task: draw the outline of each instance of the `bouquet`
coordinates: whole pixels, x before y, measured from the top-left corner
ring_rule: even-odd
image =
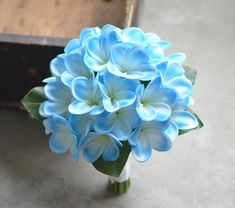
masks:
[[[165,56],[165,50],[171,46],[170,42],[161,39],[155,33],[145,33],[139,28],[133,27],[121,29],[111,25],[106,25],[101,29],[97,27],[83,29],[79,38],[69,41],[65,48],[64,53],[59,55],[50,62],[51,77],[44,79],[45,87],[35,87],[22,99],[22,103],[32,116],[44,123],[46,135],[50,133],[49,146],[52,152],[60,155],[69,151],[74,161],[79,161],[81,153],[87,162],[91,163],[97,170],[109,176],[114,191],[121,193],[126,191],[130,184],[127,163],[128,157],[131,151],[136,160],[144,162],[150,159],[153,150],[160,151],[167,151],[172,147],[172,143],[177,136],[199,128],[203,125],[199,118],[189,107],[193,104],[192,96],[192,90],[196,75],[196,71],[183,65],[186,56],[182,53],[176,53]]]

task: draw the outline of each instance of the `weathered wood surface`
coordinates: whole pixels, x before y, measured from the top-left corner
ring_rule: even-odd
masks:
[[[5,33],[25,35],[33,35],[40,36],[59,37],[68,38],[77,37],[82,28],[92,26],[102,26],[107,23],[111,23],[118,26],[123,27],[125,23],[127,0],[39,0],[0,0],[0,32]]]
[[[130,26],[134,17],[136,21],[135,12],[138,0],[59,0],[43,0],[39,1],[35,0],[0,0],[0,68],[1,72],[0,81],[0,105],[15,105],[33,86],[42,85],[41,80],[49,75],[49,63],[52,58],[56,57],[59,53],[63,53],[63,48],[69,38],[78,36],[82,27],[101,26],[110,23],[120,27]]]

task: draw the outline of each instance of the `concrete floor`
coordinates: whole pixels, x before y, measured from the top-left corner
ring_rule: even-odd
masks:
[[[92,166],[82,161],[78,165],[71,160],[69,155],[63,156],[58,156],[51,153],[48,147],[48,139],[43,132],[43,128],[41,124],[27,117],[25,112],[20,112],[13,109],[0,109],[0,208],[24,208],[28,207],[39,208],[72,208],[76,207],[83,208],[109,207],[130,208],[229,208],[235,207],[235,112],[234,96],[235,84],[234,78],[235,74],[234,62],[235,58],[235,0],[229,0],[173,0],[146,0],[141,17],[140,26],[146,31],[158,33],[161,37],[174,43],[170,52],[182,51],[187,54],[186,64],[198,70],[198,77],[195,87],[194,94],[195,104],[194,109],[200,116],[206,125],[203,129],[180,137],[175,143],[172,150],[166,153],[155,153],[150,161],[144,164],[137,163],[131,156],[132,167],[132,186],[128,193],[117,197],[106,191],[107,177],[94,170]]]

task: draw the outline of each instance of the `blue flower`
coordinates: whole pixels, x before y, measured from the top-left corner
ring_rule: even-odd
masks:
[[[77,146],[77,139],[75,135],[71,133],[71,130],[67,120],[62,117],[57,115],[53,115],[53,116],[49,118],[44,120],[43,123],[45,127],[46,131],[46,134],[51,134],[49,141],[49,145],[52,152],[59,154],[62,154],[70,150],[71,155],[74,160],[78,160],[79,158],[79,154]]]
[[[81,143],[82,143],[89,132],[92,131],[93,125],[93,120],[91,115],[89,114],[83,114],[81,115],[70,115],[68,121],[70,125],[72,133],[76,135],[78,139],[78,144],[81,145]]]
[[[191,81],[186,78],[184,74],[185,71],[184,70],[181,64],[177,63],[178,62],[165,61],[160,64],[156,65],[159,70],[163,81],[163,85],[164,85],[168,88],[172,89],[173,90],[177,93],[177,98],[179,99],[183,99],[189,97],[192,93],[192,86],[193,88]]]
[[[84,47],[87,39],[94,36],[95,37],[99,37],[101,34],[101,32],[99,28],[98,27],[95,27],[91,28],[85,28],[81,31],[80,36],[80,38],[73,39],[68,42],[64,50],[66,54],[68,54],[79,48]]]
[[[152,80],[155,76],[156,78],[157,72],[156,67],[151,63],[150,58],[146,52],[145,51],[143,47],[138,46],[134,46],[131,44],[127,44],[121,43],[123,44],[117,44],[112,47],[110,60],[108,63],[107,67],[110,73],[114,74],[114,75],[131,79],[150,80]]]
[[[83,153],[84,157],[87,161],[92,163],[97,160],[101,155],[103,159],[107,161],[114,161],[118,159],[119,155],[119,147],[117,146],[122,146],[122,145],[114,135],[108,134],[96,133],[92,132],[88,134],[83,144]]]
[[[132,151],[134,156],[138,161],[143,162],[147,161],[151,156],[152,152],[152,148],[153,149],[157,151],[166,151],[170,149],[172,145],[169,137],[164,131],[168,128],[169,124],[167,121],[161,122],[157,121],[153,120],[155,121],[146,122],[142,122],[142,123],[139,127],[135,129],[129,139],[129,142],[132,147]]]
[[[65,54],[61,54],[59,55],[50,62],[50,69],[52,76],[61,76],[63,73],[64,72],[66,71],[65,62],[64,64],[64,59],[66,56]]]
[[[143,121],[149,121],[153,120],[164,121],[168,119],[171,113],[171,110],[170,105],[174,103],[176,96],[175,92],[171,89],[163,88],[161,84],[162,84],[161,77],[159,76],[153,80],[147,85],[146,89],[145,90],[143,85],[139,85],[136,92],[137,96],[137,104],[136,109],[140,117]]]
[[[90,79],[83,77],[78,77],[73,80],[72,85],[72,93],[75,99],[69,106],[68,109],[70,113],[77,115],[88,113],[92,115],[96,115],[102,113],[104,110],[102,103],[102,96],[98,85],[95,79],[92,78]]]
[[[111,112],[117,111],[119,109],[130,105],[134,103],[136,98],[135,92],[138,84],[139,84],[139,81],[127,79],[122,77],[119,77],[115,76],[108,72],[105,72],[103,76],[99,76],[98,79],[98,83],[102,92],[103,98],[103,105],[106,111]]]
[[[102,35],[99,37],[93,37],[89,38],[86,42],[86,48],[87,52],[84,58],[84,61],[88,67],[92,70],[96,72],[106,69],[107,62],[109,61],[111,48],[113,45],[121,41],[120,38],[118,31],[108,27],[102,31]]]
[[[94,75],[93,71],[92,71],[85,65],[83,61],[85,52],[84,48],[81,48],[69,54],[64,58],[65,60],[65,66],[67,70],[62,73],[61,79],[63,83],[70,87],[72,86],[72,81],[77,77],[83,77],[92,78]]]
[[[128,107],[119,109],[118,111],[112,113],[104,112],[103,113],[99,115],[94,117],[94,128],[96,132],[110,133],[118,138],[120,141],[127,140],[133,129],[138,127],[140,122],[140,119],[137,113],[134,105]]]
[[[41,116],[46,117],[54,115],[59,115],[66,114],[68,110],[68,106],[70,105],[72,98],[72,96],[71,89],[65,85],[61,82],[60,77],[51,77],[44,80],[47,83],[44,88],[45,95],[47,96],[48,100],[45,101],[40,105],[39,112]]]
[[[178,136],[179,130],[186,130],[195,128],[198,126],[198,122],[194,115],[186,110],[189,102],[190,97],[185,99],[178,99],[171,107],[172,112],[171,113],[169,120],[169,126],[167,130],[166,131],[170,138],[173,140]]]

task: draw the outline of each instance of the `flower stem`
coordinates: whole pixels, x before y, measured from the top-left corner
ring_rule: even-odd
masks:
[[[121,194],[126,193],[129,188],[131,183],[130,182],[130,166],[129,159],[128,159],[121,173],[118,177],[109,177],[109,184],[111,191],[117,194]]]

